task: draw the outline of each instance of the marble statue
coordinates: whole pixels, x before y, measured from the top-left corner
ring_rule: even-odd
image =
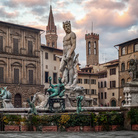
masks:
[[[82,104],[81,103],[83,99],[83,96],[77,96],[77,112],[78,114],[83,111],[84,111],[82,108]]]
[[[12,97],[11,93],[8,91],[7,92],[7,87],[2,87],[5,89],[0,88],[1,93],[0,96],[2,97],[0,97],[2,100],[7,99],[11,99]]]
[[[129,63],[129,68],[128,72],[132,73],[132,80],[134,80],[138,79],[138,73],[137,62],[133,59],[131,59]]]
[[[30,102],[30,100],[28,98],[27,101],[29,105],[30,109],[31,108],[28,112],[30,114],[32,114],[37,115],[37,111],[33,102]]]
[[[8,90],[7,92],[7,87],[2,87],[5,89],[0,88],[0,93],[1,91],[0,96],[0,100],[2,100],[3,109],[4,108],[14,108],[14,107],[11,102],[12,96],[12,95]]]
[[[63,27],[65,31],[66,34],[64,38],[63,39],[63,55],[60,66],[60,71],[61,71],[63,75],[63,80],[61,81],[67,85],[67,86],[71,86],[73,84],[74,70],[74,63],[73,65],[75,55],[76,41],[76,36],[74,32],[72,32],[71,27],[70,21],[65,21],[67,22],[63,22]]]
[[[44,107],[46,104],[48,100],[49,96],[48,92],[46,95],[40,92],[37,92],[33,97],[32,103],[36,103],[36,108],[44,108]]]

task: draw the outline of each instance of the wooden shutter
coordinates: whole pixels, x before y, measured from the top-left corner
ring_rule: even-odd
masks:
[[[19,82],[19,69],[14,69],[14,83],[18,84]]]
[[[0,83],[3,83],[4,81],[4,71],[3,67],[0,67]]]
[[[32,41],[28,41],[28,53],[29,55],[33,55],[33,48]]]
[[[4,51],[3,50],[3,36],[0,36],[0,52]]]
[[[14,54],[18,54],[18,39],[13,38],[13,50]]]
[[[33,84],[33,70],[29,70],[29,84]]]

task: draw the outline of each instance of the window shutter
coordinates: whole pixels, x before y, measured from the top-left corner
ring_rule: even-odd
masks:
[[[29,84],[33,84],[33,70],[29,70]]]
[[[32,41],[28,41],[28,53],[29,55],[33,55],[33,48]]]
[[[17,84],[19,83],[19,69],[14,69],[14,83]]]
[[[3,83],[4,81],[4,71],[3,67],[0,67],[0,83]]]
[[[3,36],[0,36],[0,52],[4,51],[3,50]]]
[[[18,54],[18,39],[15,39],[14,37],[13,42],[13,50],[14,54]]]

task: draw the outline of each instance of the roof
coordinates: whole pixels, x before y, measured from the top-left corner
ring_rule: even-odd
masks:
[[[78,74],[87,75],[97,75],[95,76],[99,75],[97,73],[93,73],[87,72],[78,71]]]
[[[81,70],[90,69],[94,68],[92,67],[83,67],[85,68],[81,68]]]
[[[61,49],[56,48],[47,46],[43,44],[41,44],[41,48],[46,49],[48,49],[55,50],[63,52],[63,50]]]
[[[5,24],[9,26],[14,26],[23,28],[37,31],[45,31],[40,29],[39,29],[27,26],[16,24],[2,21],[0,21],[0,23],[5,25]]]
[[[107,70],[104,70],[99,72],[97,73],[99,74],[107,73]]]
[[[105,65],[105,67],[109,67],[118,66],[120,64],[118,63],[114,63],[116,64]]]
[[[116,45],[114,46],[122,46],[133,43],[138,42],[138,38],[137,38],[130,40]]]
[[[114,59],[116,60],[113,60],[100,64],[101,65],[109,63],[119,62],[119,59]]]

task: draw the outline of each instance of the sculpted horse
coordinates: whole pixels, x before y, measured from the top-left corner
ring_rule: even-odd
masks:
[[[48,92],[46,95],[40,92],[37,92],[34,96],[32,102],[32,103],[36,103],[36,108],[44,108],[44,107],[47,103],[49,96]]]

